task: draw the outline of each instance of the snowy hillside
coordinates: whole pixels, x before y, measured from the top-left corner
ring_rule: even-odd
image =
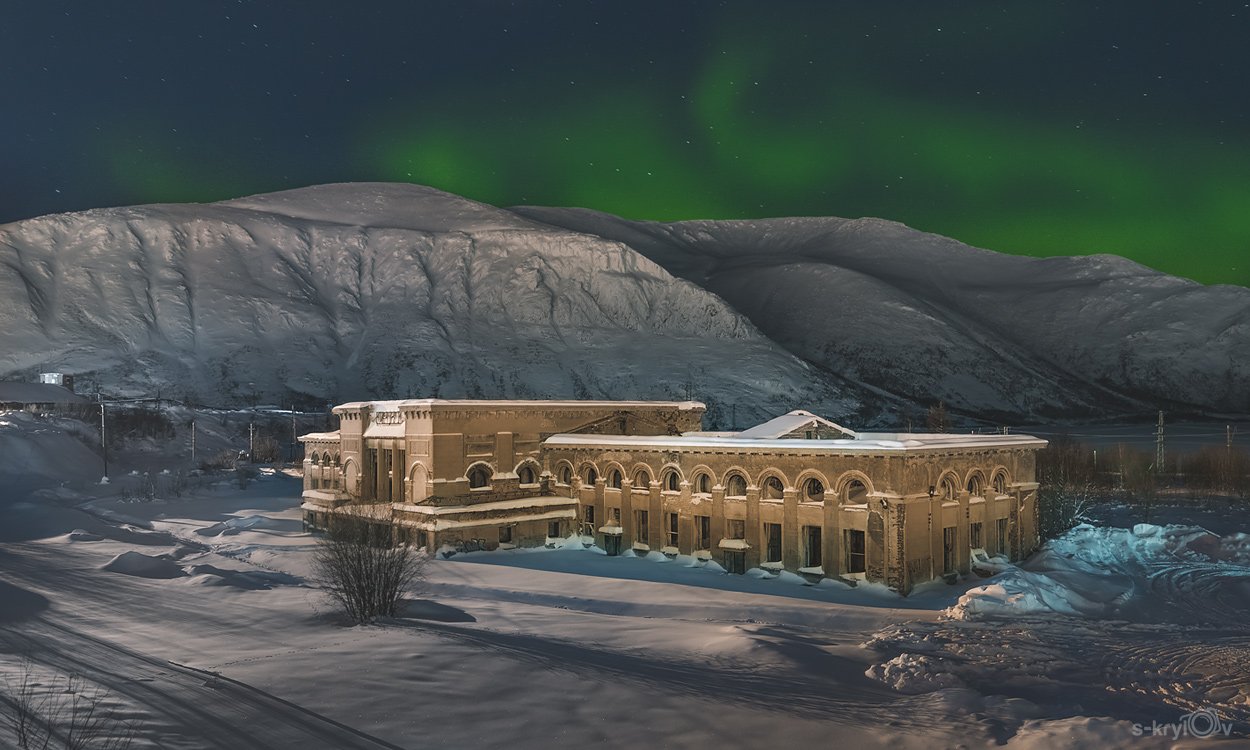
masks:
[[[554,225],[624,242],[674,273],[717,293],[779,344],[811,363],[922,402],[943,399],[959,408],[979,412],[1086,414],[1095,409],[1124,410],[1167,404],[1239,412],[1250,411],[1250,289],[1231,286],[1209,287],[1154,271],[1117,256],[1030,258],[998,254],[880,219],[798,218],[751,221],[633,222],[588,210],[522,207],[515,212]]]
[[[696,396],[709,400],[714,419],[726,419],[733,402],[742,421],[771,415],[802,403],[820,404],[827,413],[845,415],[859,406],[852,395],[828,385],[809,366],[765,337],[723,301],[617,242],[541,225],[499,209],[413,185],[353,184],[323,186],[208,205],[156,205],[49,216],[0,227],[0,377],[27,373],[37,366],[93,374],[109,389],[170,396],[214,404],[249,402],[313,403],[369,397],[407,396],[661,398]]]
[[[740,426],[800,406],[855,423],[892,420],[941,399],[964,411],[1014,418],[1143,411],[1160,402],[1224,411],[1250,412],[1250,289],[1200,286],[1108,256],[1040,260],[1000,255],[881,220],[831,218],[643,223],[578,209],[500,209],[414,185],[364,183],[321,186],[212,204],[155,205],[56,215],[0,226],[0,378],[27,377],[40,368],[64,369],[114,392],[165,396],[224,406],[261,402],[315,404],[370,396],[700,398],[710,403],[709,428],[728,427],[734,408]]]

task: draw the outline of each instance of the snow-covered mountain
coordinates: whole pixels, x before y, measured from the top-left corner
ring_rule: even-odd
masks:
[[[860,423],[942,399],[965,411],[1021,417],[1142,410],[1161,401],[1212,410],[1250,412],[1250,289],[1201,286],[1107,256],[1040,260],[1001,255],[880,220],[802,219],[645,223],[577,209],[496,208],[428,188],[399,184],[346,184],[315,187],[205,205],[155,205],[48,216],[0,226],[0,377],[17,377],[43,367],[88,374],[111,391],[169,395],[212,404],[322,402],[370,397],[438,396],[503,397],[701,398],[709,402],[711,426],[728,427],[733,409],[740,424],[802,406]]]
[[[740,421],[770,416],[802,403],[818,404],[831,413],[845,414],[861,407],[853,389],[839,389],[806,363],[767,338],[722,300],[618,242],[539,224],[509,212],[427,188],[395,184],[349,184],[322,186],[207,205],[156,205],[47,216],[0,227],[0,377],[28,374],[38,367],[90,374],[108,390],[162,395],[210,404],[324,402],[372,397],[467,397],[705,398],[715,421],[726,426],[734,409]]]
[[[980,413],[1071,415],[1140,410],[1163,406],[1250,413],[1250,288],[1205,285],[1163,274],[1117,256],[1030,258],[995,253],[879,219],[797,218],[750,221],[635,222],[583,209],[527,208],[513,210],[542,222],[623,242],[673,272],[717,294],[791,352],[817,366],[922,403],[943,400],[959,409]]]

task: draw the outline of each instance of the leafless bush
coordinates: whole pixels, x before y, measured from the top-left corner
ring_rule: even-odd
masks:
[[[353,623],[365,624],[379,617],[395,616],[399,603],[406,592],[423,577],[427,559],[425,554],[406,542],[397,542],[394,525],[386,507],[386,515],[365,513],[356,516],[332,515],[326,533],[319,541],[313,560],[314,576],[321,586]]]
[[[5,678],[0,696],[0,709],[19,750],[124,750],[130,747],[136,735],[134,723],[118,720],[109,708],[111,694],[107,690],[89,685],[78,675],[55,675],[45,683],[39,679],[32,664],[24,660],[15,679]]]
[[[1039,531],[1043,539],[1055,538],[1081,523],[1088,521],[1088,515],[1098,497],[1091,484],[1079,485],[1042,485],[1039,491]]]

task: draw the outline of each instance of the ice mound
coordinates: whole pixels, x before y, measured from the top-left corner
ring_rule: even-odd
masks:
[[[100,541],[104,538],[102,536],[82,529],[76,529],[67,534],[67,541],[84,542],[89,542]]]
[[[1010,566],[991,583],[968,591],[946,614],[954,619],[977,619],[988,616],[1061,615],[1151,623],[1219,624],[1250,620],[1250,540],[1245,533],[1222,537],[1194,526],[1139,524],[1130,529],[1079,526],[1051,542],[1022,566]]]
[[[102,567],[103,570],[144,578],[157,579],[168,579],[184,577],[185,573],[181,566],[166,558],[149,556],[133,551],[127,551],[116,556]]]
[[[865,675],[872,679],[885,683],[900,693],[909,694],[919,694],[928,693],[947,688],[963,687],[964,683],[947,669],[941,660],[927,655],[904,653],[882,664],[873,665],[865,671]]]

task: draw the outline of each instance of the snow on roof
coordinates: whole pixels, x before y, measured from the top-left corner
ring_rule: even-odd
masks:
[[[737,437],[585,435],[561,434],[550,436],[543,444],[548,447],[579,446],[679,449],[683,448],[731,450],[736,449],[772,449],[781,452],[864,453],[902,453],[967,448],[1019,447],[1044,448],[1048,441],[1030,435],[1016,434],[1005,435],[1001,434],[978,435],[903,433],[858,433],[855,439],[813,440],[779,439],[753,439]]]
[[[856,434],[848,429],[804,410],[794,410],[783,415],[738,433],[737,437],[745,439],[772,439],[779,438],[810,425],[818,425],[839,431],[852,437]]]
[[[530,407],[565,408],[675,408],[681,410],[706,410],[706,405],[701,401],[620,401],[598,400],[492,400],[466,399],[437,399],[429,398],[382,401],[369,401],[345,403],[335,407],[335,411],[352,409],[369,408],[375,411],[396,411],[404,407],[431,407],[478,408],[488,409]]]
[[[43,403],[69,404],[86,403],[87,399],[59,385],[13,381],[0,382],[0,403],[38,404]]]
[[[340,434],[338,430],[331,432],[307,433],[298,437],[301,442],[328,441],[338,442],[340,439]]]

